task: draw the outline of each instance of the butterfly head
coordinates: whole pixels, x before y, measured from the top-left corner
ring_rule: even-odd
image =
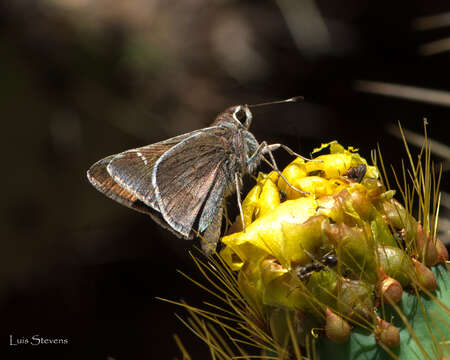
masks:
[[[230,122],[235,123],[239,127],[244,127],[245,129],[249,129],[252,119],[252,113],[247,105],[237,105],[228,108],[216,118],[216,123],[225,122]]]

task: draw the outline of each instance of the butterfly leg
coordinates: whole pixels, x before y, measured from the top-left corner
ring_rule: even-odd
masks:
[[[235,182],[237,198],[238,205],[240,213],[241,220],[242,222],[243,232],[245,232],[245,227],[243,211],[242,206],[241,197],[240,184],[241,178],[238,172],[235,172]]]
[[[224,214],[223,215],[225,219],[225,229],[224,233],[227,234],[232,223],[229,218],[228,211],[225,201],[224,200],[223,210]]]
[[[284,149],[289,155],[301,158],[306,161],[317,162],[323,162],[320,160],[315,160],[307,158],[295,152],[287,146],[283,144],[270,144],[272,145],[268,145],[268,147],[273,147],[273,150],[280,148]]]
[[[261,159],[267,162],[272,168],[286,183],[293,190],[302,194],[310,194],[298,189],[290,184],[287,180],[282,174],[278,168],[276,162],[272,153],[272,151],[279,149],[283,144],[274,144],[268,145],[266,141],[262,141],[258,147],[252,155],[247,161],[249,169],[253,169],[261,160]],[[270,163],[263,155],[268,153],[271,160]]]
[[[308,195],[310,194],[299,189],[298,189],[289,183],[289,182],[282,174],[279,170],[278,168],[274,157],[272,151],[277,149],[284,145],[278,144],[273,144],[269,145],[265,144],[265,146],[262,150],[262,154],[266,153],[270,156],[271,162],[267,161],[262,155],[262,159],[266,161],[273,169],[284,181],[290,188],[299,193]],[[264,145],[265,142],[260,143]]]

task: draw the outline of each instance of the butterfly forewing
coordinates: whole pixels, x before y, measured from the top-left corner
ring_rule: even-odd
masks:
[[[227,185],[225,181],[218,185],[217,174],[224,174],[224,169],[227,165],[227,144],[226,139],[227,129],[220,127],[212,127],[203,130],[170,149],[159,158],[154,167],[153,186],[160,210],[167,223],[186,237],[191,231],[194,223],[205,201],[205,194],[212,196],[219,193],[223,194],[223,190]],[[214,213],[211,213],[211,221]]]

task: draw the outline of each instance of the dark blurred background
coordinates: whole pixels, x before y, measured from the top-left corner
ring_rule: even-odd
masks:
[[[208,351],[172,315],[184,311],[154,298],[184,299],[195,304],[205,299],[203,292],[176,273],[176,268],[195,276],[196,272],[188,253],[193,243],[180,241],[146,217],[107,199],[90,185],[84,174],[91,164],[105,156],[207,126],[219,111],[238,103],[254,103],[304,94],[306,102],[254,109],[253,133],[259,141],[282,142],[305,155],[321,143],[336,139],[343,144],[358,147],[366,158],[379,142],[386,162],[400,168],[400,159],[405,156],[402,143],[394,134],[397,121],[416,135],[423,135],[423,117],[428,119],[435,161],[444,165],[440,238],[449,242],[449,128],[450,85],[449,66],[450,34],[450,6],[447,1],[370,1],[288,0],[266,1],[194,0],[169,1],[165,0],[3,0],[0,5],[0,107],[2,122],[2,178],[5,193],[1,200],[0,285],[0,345],[7,358],[86,359],[168,359],[181,358],[171,335],[178,333],[194,359],[207,359]],[[69,345],[11,346],[9,337],[29,337],[36,334],[46,338],[67,338]],[[282,152],[276,154],[280,167],[287,164],[291,158]]]

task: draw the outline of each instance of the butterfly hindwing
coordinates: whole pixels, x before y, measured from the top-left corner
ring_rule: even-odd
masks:
[[[144,203],[149,206],[159,211],[152,184],[152,180],[153,168],[157,160],[167,151],[172,147],[196,133],[196,131],[191,133],[185,134],[160,142],[142,147],[129,150],[115,155],[110,161],[107,167],[107,171],[116,182],[126,189]]]
[[[94,187],[108,197],[132,209],[148,215],[160,226],[170,231],[177,236],[181,238],[192,238],[192,235],[187,237],[182,236],[181,234],[173,230],[165,221],[159,211],[158,211],[153,208],[148,206],[137,198],[136,196],[129,192],[115,181],[109,174],[107,170],[106,171],[107,166],[116,155],[112,155],[101,160],[92,165],[87,174],[88,179]]]
[[[202,249],[206,254],[210,254],[216,249],[218,241],[219,241],[222,222],[224,205],[223,207],[223,203],[222,206],[218,206],[212,218],[210,223],[203,234],[201,245],[202,245]]]
[[[139,204],[139,200],[132,194],[115,182],[113,178],[109,174],[106,169],[107,166],[115,155],[112,155],[97,162],[91,166],[87,173],[87,177],[93,186],[108,197],[126,206],[141,212],[146,212],[145,208],[147,207],[144,203]]]

